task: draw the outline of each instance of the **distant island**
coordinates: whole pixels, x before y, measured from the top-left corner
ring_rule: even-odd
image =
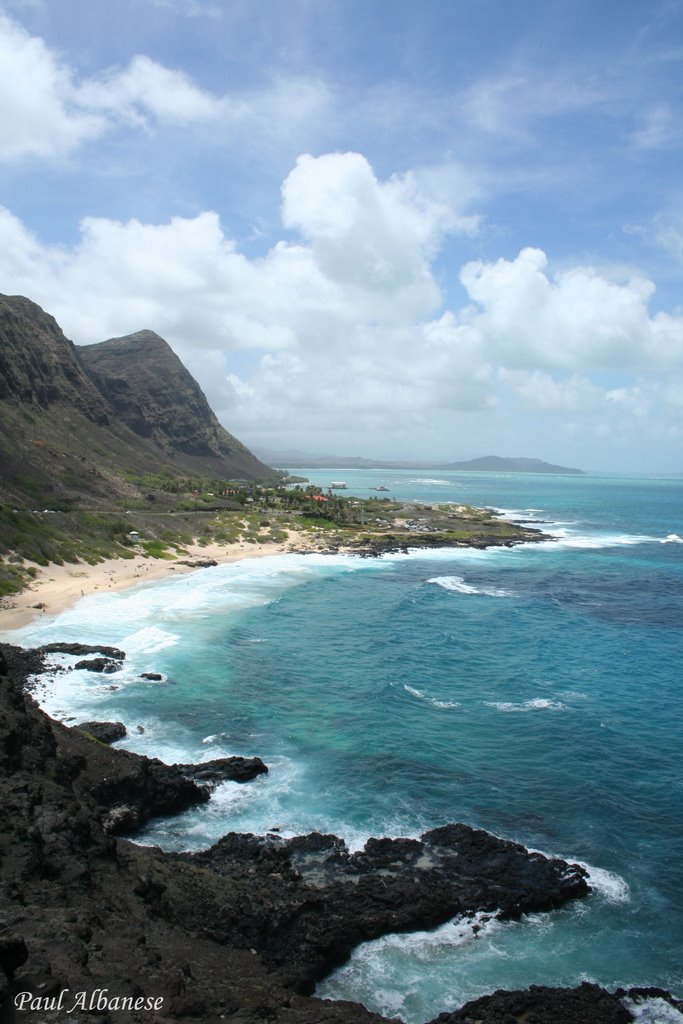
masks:
[[[315,454],[293,449],[282,451],[276,451],[264,448],[252,447],[252,451],[260,460],[273,467],[286,468],[318,468],[438,470],[453,471],[504,472],[567,475],[583,475],[584,470],[552,464],[539,459],[524,457],[509,458],[496,456],[486,456],[464,461],[445,462],[425,461],[393,461],[377,460],[354,456],[341,456]]]

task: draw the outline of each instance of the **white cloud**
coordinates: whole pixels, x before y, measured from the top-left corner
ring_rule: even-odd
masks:
[[[167,68],[143,55],[136,55],[125,70],[111,70],[98,78],[84,81],[76,93],[79,104],[85,109],[104,111],[135,123],[144,123],[149,114],[163,122],[185,125],[198,121],[217,119],[228,112],[228,103],[198,88],[184,72]]]
[[[493,349],[502,365],[511,368],[526,368],[599,370],[649,367],[661,369],[676,364],[683,356],[683,317],[660,313],[650,316],[648,305],[656,286],[645,278],[634,276],[620,283],[592,267],[576,267],[550,278],[547,273],[547,257],[540,249],[526,248],[513,261],[500,259],[494,263],[470,262],[461,271],[461,281],[481,311],[474,317],[474,323]]]
[[[586,377],[574,373],[566,379],[558,379],[547,373],[539,370],[527,371],[500,369],[499,378],[505,389],[510,391],[527,409],[552,410],[565,413],[581,411],[601,400],[602,391]]]
[[[307,155],[301,157],[283,185],[283,220],[286,226],[297,229],[309,245],[316,265],[327,279],[354,296],[357,316],[359,304],[364,316],[402,321],[406,315],[419,316],[435,307],[440,297],[429,266],[442,234],[451,225],[448,209],[430,202],[420,193],[413,178],[409,174],[380,184],[366,159],[358,153],[328,154],[318,158]]]
[[[32,36],[14,21],[0,12],[0,107],[3,131],[0,135],[0,163],[29,159],[64,160],[86,142],[99,138],[121,123],[131,128],[158,129],[165,125],[187,126],[215,123],[218,129],[217,141],[240,128],[240,137],[253,145],[255,137],[272,146],[273,140],[291,140],[295,132],[320,122],[331,101],[330,89],[317,77],[275,75],[259,87],[220,97],[199,87],[184,71],[166,67],[143,54],[134,56],[125,68],[115,67],[83,79],[39,38]]]
[[[73,72],[53,55],[42,40],[31,36],[0,12],[0,109],[2,113],[2,131],[0,135],[0,160],[13,160],[25,157],[47,158],[66,155],[87,139],[97,137],[104,129],[104,121],[98,115],[80,108],[77,101]]]
[[[415,436],[461,449],[481,437],[506,436],[512,408],[545,423],[560,418],[562,432],[575,437],[634,437],[637,431],[659,437],[680,430],[681,402],[674,385],[683,357],[683,317],[648,312],[655,285],[644,279],[580,266],[550,277],[544,252],[525,248],[516,259],[468,263],[460,274],[472,304],[458,311],[444,310],[431,267],[442,236],[460,223],[447,206],[428,200],[411,174],[381,182],[361,154],[333,154],[301,157],[282,186],[283,221],[292,234],[260,258],[248,259],[226,234],[215,211],[156,225],[86,217],[77,247],[46,246],[7,210],[0,210],[0,274],[5,289],[29,295],[55,316],[69,337],[84,344],[150,327],[169,340],[199,380],[229,428],[247,439],[258,437],[276,447],[284,437],[313,436],[324,430],[348,436],[360,452],[374,436],[398,438],[417,455]],[[666,369],[670,386],[655,388],[649,371]],[[609,371],[606,386],[596,371]]]

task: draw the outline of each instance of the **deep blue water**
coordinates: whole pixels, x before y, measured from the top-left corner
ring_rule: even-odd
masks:
[[[87,598],[71,611],[21,631],[22,643],[68,638],[119,643],[129,654],[120,690],[80,672],[56,683],[44,703],[54,714],[123,719],[132,730],[128,746],[170,760],[206,759],[231,753],[258,754],[271,765],[270,775],[249,786],[224,785],[209,806],[151,826],[144,840],[179,849],[207,845],[226,831],[281,829],[284,836],[315,828],[344,835],[355,846],[371,835],[409,835],[457,819],[589,865],[596,893],[580,904],[511,924],[488,924],[478,936],[456,921],[432,933],[389,937],[359,948],[350,963],[319,987],[324,996],[360,999],[372,1008],[416,1023],[494,988],[594,980],[606,985],[657,984],[683,995],[683,752],[683,480],[336,470],[308,473],[317,484],[345,478],[351,494],[384,484],[392,496],[493,506],[516,518],[535,519],[556,537],[552,543],[481,552],[444,550],[378,559],[288,555],[225,566],[129,591]],[[162,684],[141,682],[138,673],[151,669],[165,673]]]

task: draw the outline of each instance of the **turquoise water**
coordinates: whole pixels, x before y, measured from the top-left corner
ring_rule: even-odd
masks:
[[[381,558],[291,555],[232,564],[124,592],[90,596],[69,612],[15,634],[25,644],[55,639],[97,640],[121,645],[129,654],[123,674],[103,679],[76,672],[57,679],[43,700],[47,709],[61,717],[122,719],[132,731],[126,746],[170,761],[207,759],[232,753],[261,755],[270,766],[270,775],[244,787],[226,783],[207,807],[150,826],[143,840],[174,849],[204,847],[228,830],[334,831],[357,847],[370,835],[411,835],[455,819],[589,865],[596,893],[580,904],[511,924],[488,923],[477,936],[458,920],[432,933],[392,936],[358,948],[351,962],[319,986],[325,997],[360,999],[373,1009],[416,1023],[494,988],[594,980],[607,986],[656,984],[682,994],[683,904],[683,756],[680,739],[683,716],[683,480],[318,470],[305,474],[321,485],[345,478],[350,493],[371,494],[381,483],[393,496],[488,505],[543,525],[555,541],[502,550],[425,552]],[[138,675],[148,669],[164,673],[162,683],[144,683]]]

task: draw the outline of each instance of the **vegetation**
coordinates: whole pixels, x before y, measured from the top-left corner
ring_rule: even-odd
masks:
[[[435,505],[404,504],[386,497],[361,498],[341,495],[304,483],[267,486],[230,481],[174,476],[168,472],[143,476],[127,473],[128,481],[149,489],[145,497],[109,511],[63,510],[28,510],[0,506],[0,596],[12,594],[27,586],[38,565],[86,562],[93,564],[110,557],[132,558],[136,552],[149,558],[176,559],[191,544],[285,543],[290,533],[308,536],[320,549],[335,550],[341,547],[372,552],[401,548],[501,544],[533,539],[533,533],[496,517],[492,511],[465,505]]]

